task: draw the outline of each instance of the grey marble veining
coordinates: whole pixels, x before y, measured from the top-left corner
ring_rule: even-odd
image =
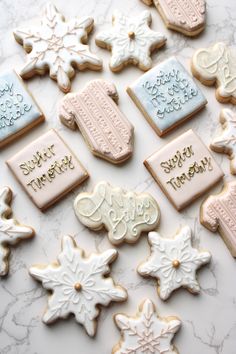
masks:
[[[90,37],[91,50],[104,60],[104,69],[102,73],[89,71],[77,74],[72,84],[72,91],[81,90],[90,79],[101,78],[112,81],[116,84],[120,97],[118,105],[135,127],[135,144],[133,157],[122,166],[114,166],[93,156],[89,151],[81,135],[77,132],[70,131],[61,124],[57,116],[57,104],[63,96],[55,83],[46,76],[33,78],[26,83],[46,116],[46,122],[42,124],[0,152],[0,185],[10,185],[14,193],[13,207],[14,215],[21,221],[33,227],[36,231],[36,237],[29,241],[23,242],[13,249],[11,254],[9,276],[0,280],[0,354],[94,354],[109,354],[121,335],[113,322],[113,315],[118,312],[135,313],[138,305],[145,297],[150,297],[156,305],[161,316],[176,315],[182,320],[182,328],[174,340],[180,354],[236,354],[236,264],[219,235],[211,233],[199,224],[199,208],[202,198],[180,213],[173,208],[144,167],[142,161],[160,147],[190,128],[194,129],[208,146],[217,128],[220,109],[224,106],[216,101],[214,88],[204,86],[198,83],[208,101],[207,108],[163,138],[159,138],[133,103],[124,89],[143,73],[135,67],[130,67],[117,74],[111,73],[108,68],[110,53],[96,46],[94,42],[95,33],[110,27],[112,13],[115,8],[134,15],[148,8],[139,0],[67,0],[55,0],[54,3],[67,18],[74,16],[92,16],[95,20],[95,28]],[[73,235],[80,246],[88,252],[105,250],[110,247],[105,231],[93,232],[81,225],[74,215],[72,203],[78,192],[84,190],[92,190],[94,183],[104,179],[113,184],[151,193],[157,200],[162,211],[159,232],[170,237],[182,225],[187,224],[193,228],[195,245],[209,250],[213,257],[212,262],[198,273],[202,291],[199,296],[193,296],[183,289],[173,294],[168,302],[162,302],[157,295],[154,280],[141,278],[136,271],[137,265],[148,256],[149,252],[145,234],[136,245],[124,245],[118,248],[119,256],[111,268],[114,279],[128,290],[129,300],[123,304],[115,303],[108,308],[103,308],[98,324],[97,336],[93,339],[89,338],[82,327],[71,318],[48,327],[42,323],[41,318],[47,302],[47,295],[40,285],[27,274],[29,266],[36,263],[48,263],[54,261],[60,249],[60,241],[63,234]],[[57,129],[80,159],[91,175],[90,179],[43,214],[34,206],[10,172],[4,162],[16,152],[51,127]],[[207,28],[200,36],[191,39],[166,29],[159,15],[154,7],[149,7],[153,17],[152,29],[162,31],[168,37],[166,46],[152,55],[154,65],[174,54],[186,68],[190,70],[190,59],[195,50],[221,40],[234,45],[236,40],[236,0],[207,0]],[[21,46],[15,42],[12,33],[14,27],[37,23],[47,0],[0,0],[0,71],[3,72],[12,68],[19,69],[25,61],[25,53]],[[229,175],[229,164],[227,156],[213,153],[217,161],[222,167],[228,179],[236,178]],[[212,192],[220,190],[220,183]],[[227,105],[235,111],[235,107]]]

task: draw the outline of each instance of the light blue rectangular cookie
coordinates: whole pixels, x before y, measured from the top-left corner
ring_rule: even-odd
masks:
[[[195,83],[193,79],[178,60],[174,57],[171,57],[156,66],[144,74],[126,89],[128,93],[153,128],[160,137],[184,121],[203,108],[207,103],[206,99],[199,88]]]
[[[5,73],[0,76],[0,148],[7,144],[16,138],[44,120],[43,114],[34,100],[26,88],[22,79],[18,76],[14,70]]]

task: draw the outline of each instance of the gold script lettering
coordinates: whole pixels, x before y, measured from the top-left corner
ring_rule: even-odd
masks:
[[[166,183],[170,185],[175,191],[182,187],[186,182],[186,181],[190,181],[197,174],[202,173],[213,170],[213,167],[211,161],[211,157],[204,157],[199,163],[195,161],[194,163],[189,166],[188,171],[178,176],[170,178]]]

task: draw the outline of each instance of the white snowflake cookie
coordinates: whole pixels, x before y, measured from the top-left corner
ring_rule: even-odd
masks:
[[[119,286],[115,285],[112,278],[107,276],[110,271],[109,264],[117,257],[117,251],[112,248],[102,253],[94,253],[86,257],[83,250],[78,247],[72,237],[68,236],[64,236],[62,242],[62,250],[58,257],[58,261],[44,266],[34,266],[30,268],[30,273],[33,277],[42,282],[43,287],[52,292],[48,301],[48,307],[43,317],[43,322],[47,324],[51,323],[60,318],[66,319],[72,312],[77,322],[83,325],[90,336],[94,336],[96,332],[96,319],[99,315],[100,311],[98,305],[106,306],[112,301],[120,302],[127,300],[127,293],[125,289]]]
[[[222,109],[220,116],[220,122],[222,127],[222,131],[212,142],[210,146],[211,149],[216,152],[228,154],[230,159],[230,166],[231,174],[236,174],[236,113],[229,109]]]
[[[4,188],[0,188],[0,276],[3,276],[7,274],[9,269],[8,258],[10,252],[9,247],[11,245],[15,245],[18,241],[30,238],[34,236],[34,231],[31,227],[22,225],[17,221],[15,219],[11,218],[12,210],[10,206],[12,199],[12,193],[11,189],[7,187],[2,187]]]
[[[101,47],[112,51],[112,56],[110,62],[110,69],[115,72],[122,70],[125,65],[132,64],[137,65],[140,69],[145,71],[151,68],[152,64],[150,56],[152,51],[164,45],[166,41],[166,37],[159,32],[152,31],[150,28],[151,20],[152,20],[150,11],[144,11],[139,15],[131,18],[123,14],[119,11],[115,11],[112,18],[113,28],[109,31],[100,32],[96,37],[96,44]]]
[[[156,232],[150,232],[148,237],[151,248],[151,253],[148,259],[138,267],[138,273],[144,276],[150,276],[158,279],[158,292],[161,299],[164,300],[168,299],[173,291],[181,287],[187,288],[191,292],[195,294],[200,293],[200,286],[196,279],[196,270],[210,261],[211,257],[210,253],[206,251],[200,251],[192,247],[191,240],[191,230],[188,226],[184,226],[173,239],[163,238]]]
[[[122,242],[135,243],[139,238],[142,232],[155,230],[159,222],[160,216],[160,212],[159,207],[155,199],[147,193],[140,193],[138,194],[132,191],[126,191],[116,187],[112,187],[109,183],[102,181],[97,184],[92,193],[80,193],[75,200],[74,204],[74,208],[76,215],[82,224],[96,231],[102,229],[104,226],[108,231],[108,237],[111,243],[115,245],[121,244]]]
[[[172,345],[172,340],[175,334],[179,329],[181,325],[181,321],[177,317],[171,316],[172,317],[162,318],[157,316],[155,307],[151,300],[147,299],[140,305],[138,312],[135,317],[130,317],[123,314],[117,314],[114,319],[118,327],[121,331],[122,339],[113,349],[112,354],[165,354],[178,354],[178,350]]]
[[[25,79],[29,78],[36,74],[43,75],[49,70],[49,74],[51,78],[57,81],[58,85],[63,92],[69,92],[71,85],[70,79],[75,75],[75,69],[82,70],[86,69],[99,70],[102,68],[102,61],[96,56],[90,52],[87,44],[88,35],[91,31],[93,27],[93,19],[88,17],[80,20],[76,18],[66,22],[62,14],[60,14],[52,3],[48,3],[45,10],[45,14],[41,22],[41,26],[37,27],[17,29],[13,32],[17,42],[23,45],[27,53],[29,53],[27,62],[20,72],[20,75]]]

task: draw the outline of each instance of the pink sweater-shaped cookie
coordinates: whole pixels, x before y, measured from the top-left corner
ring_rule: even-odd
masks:
[[[203,30],[205,26],[206,12],[206,4],[205,0],[142,0],[145,4],[150,5],[154,3],[165,23],[168,28],[176,31],[182,33],[187,36],[195,36],[199,34]]]
[[[79,93],[70,93],[65,96],[59,108],[59,117],[63,124],[74,130],[78,127],[94,155],[116,164],[121,163],[126,160],[131,156],[133,148],[133,127],[122,112],[118,108],[116,103],[118,99],[118,95],[114,85],[103,80],[93,80]]]
[[[236,257],[236,181],[226,182],[222,191],[218,194],[209,196],[203,203],[201,207],[200,220],[203,225],[211,231],[214,232],[218,230],[225,242],[231,253],[233,257]]]

